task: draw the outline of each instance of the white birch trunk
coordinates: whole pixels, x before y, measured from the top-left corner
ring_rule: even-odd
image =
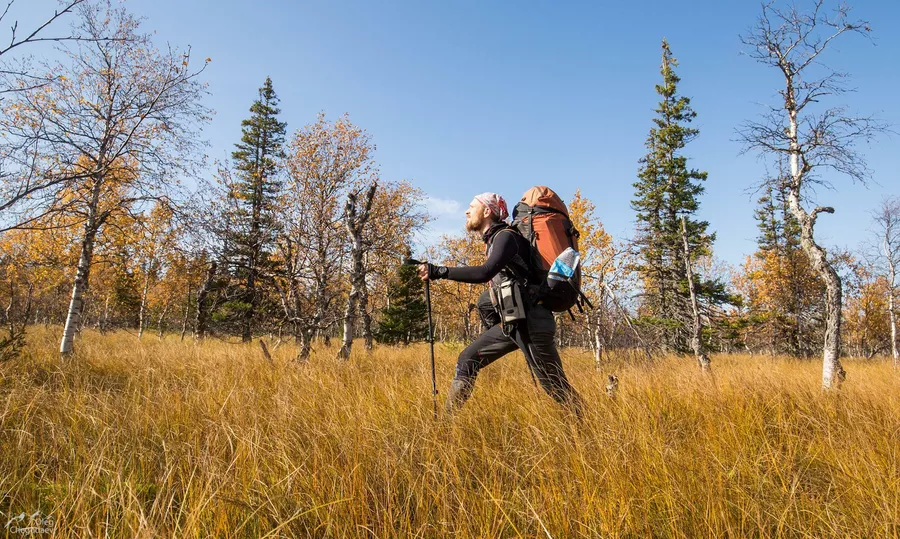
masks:
[[[138,339],[141,340],[146,324],[146,307],[148,294],[150,286],[152,268],[154,263],[154,258],[150,257],[146,271],[145,278],[142,290],[141,299],[139,309],[139,317]]]
[[[85,226],[84,236],[81,243],[81,250],[66,320],[60,346],[60,354],[69,355],[74,351],[74,338],[80,326],[84,303],[84,295],[87,289],[92,259],[95,237],[97,231],[92,217]]]
[[[100,329],[101,333],[105,333],[108,327],[110,295],[107,293],[105,300],[104,312],[101,320]]]
[[[343,334],[341,346],[338,353],[338,357],[345,360],[349,359],[351,353],[353,341],[356,316],[358,306],[359,288],[355,278],[353,281],[345,310],[343,325]]]
[[[190,286],[189,286],[187,298],[182,319],[182,323],[180,339],[183,341],[187,330],[190,307],[191,291]]]
[[[364,285],[360,290],[359,304],[358,307],[362,321],[362,329],[364,341],[364,345],[367,352],[371,352],[374,347],[374,337],[372,327],[372,317],[368,310],[369,306],[369,297],[367,287]]]
[[[691,344],[693,349],[701,371],[705,373],[710,371],[710,359],[703,349],[701,335],[702,325],[696,293],[696,287],[693,279],[686,225],[686,218],[682,214],[681,221],[682,227],[683,253],[692,310],[692,322],[693,326],[692,331]]]
[[[162,340],[164,333],[164,325],[165,319],[171,306],[171,302],[167,301],[162,312],[161,313],[158,319],[158,338]]]
[[[822,387],[826,390],[838,388],[847,375],[840,362],[841,342],[840,330],[842,303],[842,285],[839,275],[827,260],[825,250],[814,241],[814,226],[819,212],[834,213],[832,208],[817,207],[812,212],[808,212],[800,205],[801,187],[806,171],[801,164],[801,151],[798,139],[798,128],[797,111],[795,106],[788,106],[789,123],[791,183],[789,191],[789,206],[792,213],[801,225],[801,245],[813,267],[826,283],[826,327],[823,354]]]
[[[888,306],[891,335],[891,345],[893,365],[895,369],[900,368],[900,354],[898,354],[897,333],[896,312],[894,299],[896,292],[894,283],[896,278],[896,266],[893,260],[889,259],[889,291]]]

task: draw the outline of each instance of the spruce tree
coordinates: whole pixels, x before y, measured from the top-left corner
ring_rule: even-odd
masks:
[[[664,348],[686,353],[691,316],[687,272],[683,256],[684,248],[681,235],[681,216],[685,216],[690,258],[709,255],[714,236],[707,231],[708,223],[695,218],[707,173],[689,167],[682,149],[698,135],[698,130],[689,126],[696,116],[687,97],[678,94],[677,87],[680,80],[673,69],[678,65],[667,42],[663,39],[661,73],[663,81],[654,88],[661,97],[646,144],[647,153],[641,160],[632,207],[636,212],[638,227],[637,243],[640,253],[640,260],[636,267],[644,286],[644,297],[641,307],[643,322],[657,328]],[[693,275],[701,301],[727,301],[727,295],[720,283],[705,282]]]
[[[764,195],[760,197],[755,215],[760,233],[757,239],[757,250],[755,254],[758,263],[751,277],[756,287],[763,290],[764,301],[752,297],[749,306],[751,323],[757,327],[756,331],[767,337],[766,344],[773,353],[783,353],[795,356],[808,356],[815,350],[809,345],[820,340],[819,334],[824,330],[822,314],[824,310],[824,283],[814,274],[800,243],[800,225],[790,210],[788,180],[783,173],[778,177],[767,180]]]
[[[760,232],[757,238],[758,249],[756,255],[758,257],[765,257],[765,254],[772,251],[778,251],[781,245],[782,230],[783,226],[778,214],[778,209],[776,205],[778,198],[771,182],[767,182],[764,195],[758,199],[758,207],[754,215],[756,220],[758,221],[757,226]]]
[[[790,211],[788,197],[788,188],[784,177],[767,180],[765,187],[765,193],[757,200],[758,206],[754,214],[760,234],[757,238],[757,256],[772,252],[784,256],[800,248],[800,225]]]
[[[376,339],[380,342],[390,344],[402,343],[407,345],[412,340],[427,338],[427,314],[423,291],[424,287],[423,282],[418,278],[416,266],[403,264],[399,266],[388,295],[388,305],[381,311],[382,317],[375,334]]]
[[[251,116],[242,122],[242,136],[232,155],[236,176],[235,187],[230,195],[236,198],[237,215],[233,216],[234,229],[230,231],[226,242],[228,249],[226,255],[234,276],[240,283],[240,289],[229,307],[238,314],[242,340],[246,342],[251,340],[261,297],[260,278],[270,264],[269,253],[276,221],[273,214],[273,203],[280,187],[277,175],[278,160],[283,157],[283,146],[287,123],[278,121],[278,99],[274,91],[271,79],[267,77],[257,99],[250,108]]]

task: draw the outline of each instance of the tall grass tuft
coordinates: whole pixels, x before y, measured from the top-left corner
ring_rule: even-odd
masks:
[[[713,357],[714,378],[701,377],[691,358],[667,358],[650,365],[616,360],[597,372],[588,353],[564,351],[567,371],[588,405],[583,423],[576,422],[533,386],[521,354],[507,357],[482,372],[471,400],[456,417],[433,420],[427,345],[377,349],[370,355],[357,346],[349,363],[335,360],[336,349],[319,348],[307,364],[295,363],[292,346],[279,347],[268,362],[257,346],[136,336],[84,332],[76,355],[62,362],[55,352],[59,330],[33,328],[24,357],[0,365],[0,525],[19,513],[52,515],[56,537],[828,537],[899,537],[900,527],[900,380],[887,361],[848,361],[850,378],[838,394],[821,393],[818,362],[742,356]],[[448,386],[459,347],[440,345],[438,351],[439,388]],[[608,373],[617,373],[621,385],[615,399],[605,396]]]

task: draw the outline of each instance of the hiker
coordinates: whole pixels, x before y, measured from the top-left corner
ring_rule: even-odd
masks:
[[[556,322],[553,313],[537,300],[534,284],[541,279],[532,268],[531,244],[504,220],[509,216],[504,198],[494,193],[482,193],[473,199],[466,213],[466,229],[471,232],[480,232],[487,248],[487,259],[483,265],[464,267],[445,267],[425,263],[417,269],[422,280],[448,279],[468,283],[484,283],[491,281],[495,291],[504,283],[518,283],[524,309],[524,320],[519,320],[510,327],[500,321],[500,316],[482,318],[486,330],[460,354],[447,399],[447,410],[452,412],[462,406],[471,394],[475,380],[480,370],[501,357],[517,349],[522,349],[530,368],[546,392],[555,400],[580,415],[581,399],[569,382],[563,370],[560,356],[555,345]],[[482,313],[485,299],[483,295],[478,306]]]

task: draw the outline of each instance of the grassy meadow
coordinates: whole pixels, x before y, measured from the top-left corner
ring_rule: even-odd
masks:
[[[589,353],[565,350],[566,370],[588,405],[584,423],[578,424],[533,385],[521,355],[511,355],[483,371],[470,402],[458,416],[433,420],[427,344],[398,348],[379,347],[369,356],[360,345],[349,363],[333,359],[338,348],[318,348],[308,364],[295,364],[293,344],[277,347],[270,363],[257,346],[185,340],[86,331],[79,339],[75,356],[62,363],[56,353],[59,329],[33,328],[23,358],[0,364],[0,517],[39,511],[53,516],[53,537],[900,537],[900,377],[887,361],[847,360],[848,380],[837,395],[820,392],[820,362],[755,356],[714,356],[714,379],[701,378],[691,358],[666,358],[652,364],[612,362],[598,372]],[[460,346],[437,345],[439,397],[443,401]],[[604,388],[608,372],[620,376],[619,396],[608,399]]]

